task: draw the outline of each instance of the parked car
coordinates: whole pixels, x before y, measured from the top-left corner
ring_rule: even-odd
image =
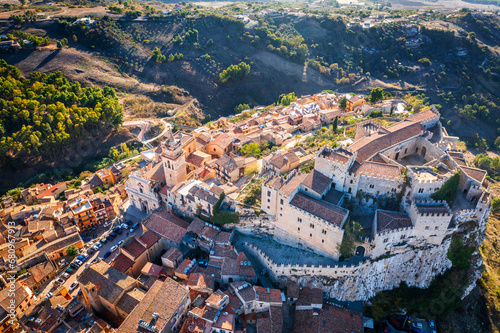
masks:
[[[62,274],[62,276],[66,279],[68,279],[70,276],[70,274],[69,274],[65,272],[65,273]]]
[[[136,223],[130,228],[130,232],[132,232],[136,230],[138,228],[139,224],[140,223]]]
[[[76,282],[74,282],[70,285],[69,290],[70,291],[71,291],[75,289],[78,285],[78,283]]]
[[[99,241],[103,244],[106,244],[107,243],[107,239],[103,237],[102,238],[101,237]]]
[[[113,236],[109,235],[107,237],[106,235],[106,239],[109,241],[111,241],[115,238]]]
[[[54,285],[58,285],[56,286],[63,284],[64,282],[64,280],[60,278],[58,278],[58,279],[54,281]]]
[[[435,322],[432,320],[430,320],[429,323],[429,327],[431,328],[435,328],[436,326],[435,327]]]
[[[113,232],[111,232],[110,235],[111,236],[114,238],[117,236],[117,233]]]
[[[70,268],[71,267],[76,270],[79,266],[74,262],[70,264]]]
[[[82,252],[82,256],[87,259],[89,256],[88,254],[84,252],[83,254]]]
[[[95,245],[99,248],[98,249],[102,247],[104,245],[100,242],[99,242]]]
[[[90,247],[87,251],[88,254],[93,254],[95,251],[94,247]]]
[[[125,223],[123,223],[119,226],[123,229],[127,229],[129,226]]]
[[[95,246],[91,246],[93,247],[91,248],[94,252],[99,250],[99,247],[97,245],[93,245]]]
[[[110,251],[107,251],[103,256],[102,258],[104,259],[108,257],[111,253]]]
[[[115,245],[111,247],[110,250],[112,252],[113,252],[118,249],[118,245]]]
[[[121,227],[116,227],[118,228],[114,231],[118,234],[121,234],[123,231]]]
[[[79,266],[78,267],[82,265],[84,263],[82,261],[77,259],[76,261],[75,259],[75,264]]]
[[[73,269],[71,268],[67,268],[65,271],[66,273],[71,274],[73,273]]]
[[[121,246],[124,242],[124,240],[120,240],[118,243],[118,246]]]

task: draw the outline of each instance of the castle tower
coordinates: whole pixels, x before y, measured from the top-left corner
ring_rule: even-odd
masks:
[[[186,163],[183,149],[180,140],[176,140],[172,133],[170,129],[168,132],[167,139],[162,145],[161,159],[163,163],[165,176],[166,185],[173,186],[182,181],[186,179]]]

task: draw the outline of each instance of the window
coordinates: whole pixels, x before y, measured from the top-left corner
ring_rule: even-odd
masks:
[[[402,239],[406,238],[406,235],[402,234],[404,235],[401,235],[400,239]]]
[[[439,227],[437,226],[436,225],[435,230],[439,230]]]
[[[326,235],[327,233],[325,229],[323,229],[322,232],[322,234]]]
[[[267,196],[270,197],[271,196],[271,192],[269,191],[267,191]]]
[[[312,237],[312,233],[310,233],[310,237]]]
[[[388,238],[385,238],[383,242],[386,243],[388,242]]]
[[[305,191],[308,192],[308,190],[309,189],[305,188]]]
[[[297,218],[298,222],[301,223],[302,223],[302,219],[301,218]]]
[[[280,204],[283,205],[283,199],[280,199]]]
[[[426,225],[425,230],[429,230],[429,226],[427,226]]]
[[[268,197],[267,202],[270,203],[270,199]]]
[[[373,189],[374,187],[373,183],[372,185],[371,183],[369,186],[370,189]]]
[[[406,154],[407,152],[407,148],[406,148],[404,153]]]
[[[314,224],[312,223],[310,223],[310,228],[314,229]]]
[[[350,184],[354,183],[353,182],[352,178],[350,181]]]
[[[322,243],[324,243],[324,239],[322,239]]]
[[[281,216],[282,216],[281,212],[280,215]]]
[[[418,192],[419,193],[423,193],[424,191],[423,187],[422,189],[421,187]]]
[[[270,206],[267,206],[267,209],[270,209]]]

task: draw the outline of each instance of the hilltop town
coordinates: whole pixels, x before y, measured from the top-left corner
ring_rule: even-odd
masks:
[[[363,303],[382,291],[402,285],[424,288],[454,265],[448,254],[458,241],[478,246],[484,237],[491,197],[486,171],[471,166],[457,145],[459,138],[449,135],[441,123],[440,113],[434,105],[414,112],[404,100],[327,92],[303,96],[283,105],[253,108],[190,130],[167,130],[157,146],[87,176],[80,184],[37,184],[20,192],[18,197],[5,197],[0,207],[0,254],[4,270],[0,277],[0,308],[3,312],[0,331],[53,332],[355,332],[375,332],[374,318],[363,312]],[[407,315],[390,319],[391,329],[423,328],[436,332],[435,318],[413,319],[412,325]],[[478,274],[469,277],[459,298],[471,292]],[[474,252],[468,259],[473,268],[481,266],[481,256]],[[10,288],[15,290],[15,308],[10,304]],[[18,265],[14,273],[9,264],[13,259]]]

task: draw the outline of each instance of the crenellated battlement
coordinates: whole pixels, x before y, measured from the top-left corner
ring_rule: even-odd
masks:
[[[381,236],[379,237],[385,236],[389,236],[393,234],[401,232],[411,231],[415,228],[412,226],[410,227],[399,228],[395,229],[386,231],[379,233],[377,233],[377,236]]]

